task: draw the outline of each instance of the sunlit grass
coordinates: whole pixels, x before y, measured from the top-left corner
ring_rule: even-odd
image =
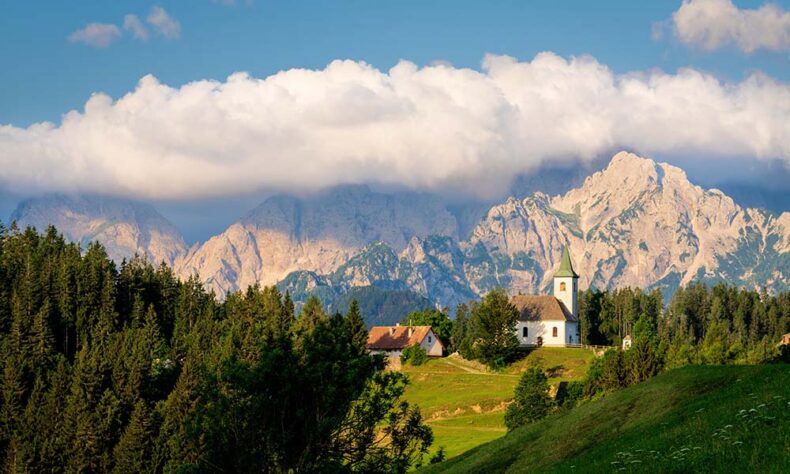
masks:
[[[631,387],[520,429],[432,468],[436,472],[709,472],[787,472],[786,460],[790,458],[790,365],[767,365],[762,366],[688,367],[665,373],[648,382]]]
[[[526,357],[502,371],[489,371],[479,364],[456,357],[429,360],[426,364],[416,367],[406,366],[401,370],[409,376],[410,382],[406,392],[406,399],[411,403],[419,406],[423,415],[434,431],[433,453],[440,447],[444,448],[448,457],[456,455],[474,447],[502,436],[507,432],[504,423],[504,412],[506,405],[512,398],[514,389],[522,372],[531,365],[540,364],[547,369],[554,369],[556,376],[549,380],[555,384],[561,381],[577,380],[583,378],[594,355],[590,350],[563,348],[541,348],[530,352]]]

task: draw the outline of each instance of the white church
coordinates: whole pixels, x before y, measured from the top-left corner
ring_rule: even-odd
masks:
[[[578,288],[578,276],[573,269],[569,252],[566,246],[563,251],[560,267],[553,279],[553,295],[519,295],[512,297],[511,302],[519,310],[519,321],[517,325],[517,336],[521,346],[527,347],[546,346],[557,346],[562,347],[577,346],[581,344],[579,329],[577,292]]]

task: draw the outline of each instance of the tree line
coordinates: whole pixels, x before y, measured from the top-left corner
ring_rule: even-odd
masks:
[[[783,334],[790,332],[790,293],[769,294],[722,284],[710,287],[700,283],[692,283],[678,289],[666,306],[661,290],[644,291],[632,288],[609,290],[588,289],[579,293],[579,328],[582,342],[587,345],[620,347],[626,335],[632,338],[633,350],[655,360],[658,367],[673,368],[689,364],[764,363],[781,356],[779,343]],[[520,316],[504,290],[496,289],[485,295],[481,301],[464,303],[456,308],[455,318],[451,319],[448,311],[430,310],[412,313],[403,319],[402,324],[431,325],[439,338],[444,342],[449,352],[459,351],[465,358],[482,362],[493,368],[500,368],[523,355],[514,328]]]
[[[433,439],[418,410],[401,399],[407,380],[401,374],[382,370],[384,361],[366,352],[367,331],[358,307],[353,301],[347,313],[328,315],[316,298],[309,299],[297,315],[288,293],[282,295],[275,287],[251,287],[219,301],[195,277],[180,282],[165,264],[154,267],[138,256],[116,267],[99,244],[91,244],[83,251],[50,228],[44,233],[0,226],[0,461],[5,472],[403,472],[421,461]]]

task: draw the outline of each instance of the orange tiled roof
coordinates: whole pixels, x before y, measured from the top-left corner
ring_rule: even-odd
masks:
[[[515,306],[519,312],[519,319],[522,321],[535,321],[539,320],[550,321],[570,321],[575,322],[577,320],[564,304],[555,297],[546,295],[518,295],[511,298],[511,303]]]
[[[415,344],[421,343],[431,329],[431,326],[375,326],[369,332],[367,347],[368,349],[379,350],[396,350],[405,348]],[[409,329],[412,329],[411,336],[409,336]]]

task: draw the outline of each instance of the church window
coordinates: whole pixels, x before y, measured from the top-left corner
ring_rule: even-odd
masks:
[[[553,337],[557,337],[558,335],[558,329],[557,327],[553,327],[552,334]]]
[[[565,282],[561,282],[560,285],[560,291],[566,291],[566,284]]]
[[[527,338],[528,336],[528,329],[525,325],[522,330],[522,336],[523,338]]]

